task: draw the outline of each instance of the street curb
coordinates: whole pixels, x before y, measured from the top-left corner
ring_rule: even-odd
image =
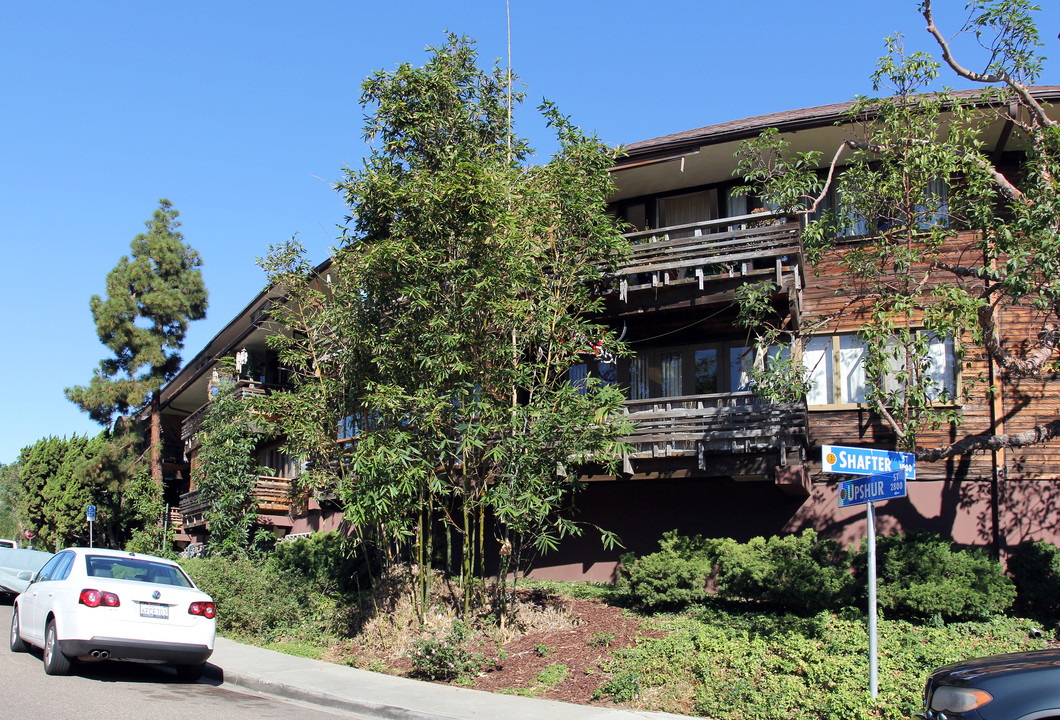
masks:
[[[396,706],[372,703],[329,694],[284,683],[276,683],[257,675],[227,671],[215,665],[208,663],[203,676],[245,689],[331,708],[343,710],[386,720],[463,720],[454,716],[412,710]]]
[[[272,681],[258,674],[229,671],[208,662],[202,677],[246,690],[272,696],[350,712],[361,716],[383,720],[468,720],[467,717],[412,709],[400,706],[371,702],[309,689],[293,684]],[[710,718],[696,718],[668,713],[623,709],[616,708],[604,714],[615,713],[617,717],[638,717],[647,720],[710,720]]]

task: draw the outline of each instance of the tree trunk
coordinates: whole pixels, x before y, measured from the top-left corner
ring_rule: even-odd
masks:
[[[163,482],[162,459],[162,437],[160,400],[157,392],[152,394],[151,407],[150,446],[150,470],[152,479],[158,487],[162,488]]]

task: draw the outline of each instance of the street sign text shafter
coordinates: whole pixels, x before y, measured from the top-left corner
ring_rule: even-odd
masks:
[[[915,456],[910,453],[864,448],[828,445],[822,445],[822,471],[828,473],[859,475],[871,475],[879,473],[903,471],[907,480],[915,480]]]

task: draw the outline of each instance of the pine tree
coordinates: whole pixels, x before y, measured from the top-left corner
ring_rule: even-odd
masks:
[[[208,294],[199,269],[202,263],[198,252],[184,243],[177,212],[168,200],[163,199],[146,225],[148,232],[137,235],[131,243],[131,256],[123,256],[107,276],[107,297],[93,296],[90,304],[99,339],[114,355],[101,361],[88,386],[76,386],[66,390],[67,397],[100,424],[109,427],[114,419],[149,404],[151,416],[151,476],[161,483],[161,417],[158,391],[180,370],[180,353],[190,321],[205,318]]]

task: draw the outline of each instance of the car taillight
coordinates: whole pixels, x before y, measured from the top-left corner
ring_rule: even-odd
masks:
[[[192,602],[189,607],[189,614],[202,616],[208,619],[211,619],[215,617],[215,608],[213,602]]]
[[[109,592],[92,589],[83,589],[80,594],[79,599],[79,603],[93,608],[101,606],[110,607],[116,607],[120,606],[120,600],[116,594]]]

